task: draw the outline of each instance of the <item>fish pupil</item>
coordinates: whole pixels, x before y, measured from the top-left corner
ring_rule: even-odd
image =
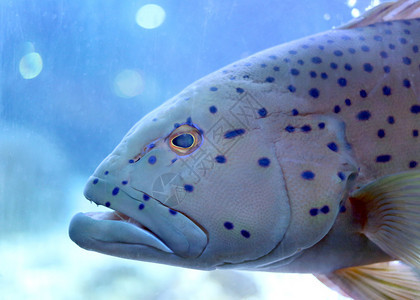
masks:
[[[172,140],[173,145],[174,145],[181,148],[189,148],[193,145],[194,141],[194,137],[190,134],[186,133],[187,134],[182,134],[176,137]]]

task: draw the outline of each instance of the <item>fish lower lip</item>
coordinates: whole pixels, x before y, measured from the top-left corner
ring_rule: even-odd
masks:
[[[95,231],[87,232],[94,238],[99,237],[104,240],[110,235],[114,241],[132,244],[137,244],[137,234],[141,240],[146,239],[148,244],[152,237],[157,241],[159,241],[169,249],[176,255],[185,258],[193,258],[201,255],[208,243],[208,238],[206,232],[192,220],[181,212],[174,211],[157,200],[151,197],[144,201],[138,200],[144,198],[144,193],[125,187],[118,186],[107,180],[95,177],[91,177],[86,185],[84,193],[86,198],[100,205],[106,206],[117,212],[110,215],[85,215],[86,219],[90,217],[91,221],[87,221],[81,218],[75,219],[75,223],[84,221],[83,225],[74,228],[84,231],[83,226],[89,227],[95,227]],[[126,232],[121,230],[126,230],[128,237],[125,236]],[[81,237],[76,234],[75,237]]]
[[[102,242],[109,243],[115,243],[138,244],[148,246],[169,253],[173,253],[173,251],[169,248],[155,235],[149,230],[136,221],[127,219],[127,220],[119,218],[115,212],[89,212],[87,213],[79,213],[74,216],[71,222],[69,230],[70,238],[79,245],[84,248],[89,248],[89,240],[92,239]]]

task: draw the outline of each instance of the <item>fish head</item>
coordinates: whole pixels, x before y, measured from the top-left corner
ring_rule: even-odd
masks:
[[[313,158],[299,154],[299,138],[293,142],[283,129],[289,124],[291,107],[288,100],[279,110],[279,100],[289,97],[283,87],[274,88],[269,84],[247,80],[240,83],[231,81],[232,71],[219,71],[200,80],[188,87],[178,95],[144,117],[131,129],[112,153],[103,161],[89,180],[85,189],[86,198],[98,204],[111,208],[115,212],[98,214],[76,214],[70,226],[70,237],[83,248],[120,257],[199,269],[211,269],[225,266],[232,267],[248,262],[262,261],[263,256],[271,260],[280,260],[314,244],[326,234],[333,224],[340,201],[346,188],[344,180],[336,178],[341,162],[324,174],[324,179],[336,185],[330,188],[327,195],[321,194],[324,187],[316,184],[300,186],[302,164],[313,164]],[[307,203],[308,195],[322,197],[333,213],[318,219],[311,218],[309,211],[314,204]],[[284,167],[294,169],[286,173]],[[235,71],[235,76],[244,76]],[[329,164],[333,159],[327,157]],[[314,147],[308,144],[302,147]]]

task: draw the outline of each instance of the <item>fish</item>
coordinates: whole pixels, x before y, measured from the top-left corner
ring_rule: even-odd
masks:
[[[351,22],[340,27],[265,50],[227,66],[195,82],[138,121],[113,151],[97,168],[86,184],[84,194],[87,199],[110,209],[106,212],[76,214],[70,222],[69,235],[76,244],[85,249],[123,258],[202,270],[229,269],[276,272],[312,273],[323,283],[354,299],[420,299],[420,50],[420,1],[405,0],[379,5]]]

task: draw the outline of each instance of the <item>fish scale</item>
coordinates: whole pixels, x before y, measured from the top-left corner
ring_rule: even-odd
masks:
[[[417,229],[420,219],[420,99],[419,95],[420,65],[419,51],[420,37],[419,1],[404,0],[378,6],[360,18],[343,27],[269,49],[232,64],[197,81],[140,120],[110,155],[99,165],[85,187],[85,196],[94,202],[115,210],[114,214],[77,213],[70,225],[70,236],[80,247],[120,257],[206,270],[229,268],[278,272],[313,273],[324,283],[356,299],[377,299],[393,297],[420,298],[420,279],[415,269],[420,269],[420,234]],[[399,260],[408,265],[396,264],[392,260]]]
[[[321,34],[276,47],[261,53],[255,61],[246,59],[222,71],[233,81],[241,77],[257,82],[265,82],[275,84],[277,89],[282,89],[282,96],[275,99],[271,111],[280,111],[293,114],[293,110],[305,114],[330,114],[346,123],[346,137],[353,150],[360,167],[360,185],[382,175],[410,169],[420,161],[420,139],[416,133],[420,127],[419,114],[410,110],[420,104],[419,96],[420,90],[420,54],[419,50],[420,32],[420,18],[409,21],[396,21],[381,23],[363,28],[344,30],[334,30],[326,34]],[[233,79],[231,73],[240,66],[253,66],[241,72]],[[390,156],[389,161],[377,161],[378,156],[387,158],[386,154]],[[393,118],[393,122],[389,122],[389,117]]]

